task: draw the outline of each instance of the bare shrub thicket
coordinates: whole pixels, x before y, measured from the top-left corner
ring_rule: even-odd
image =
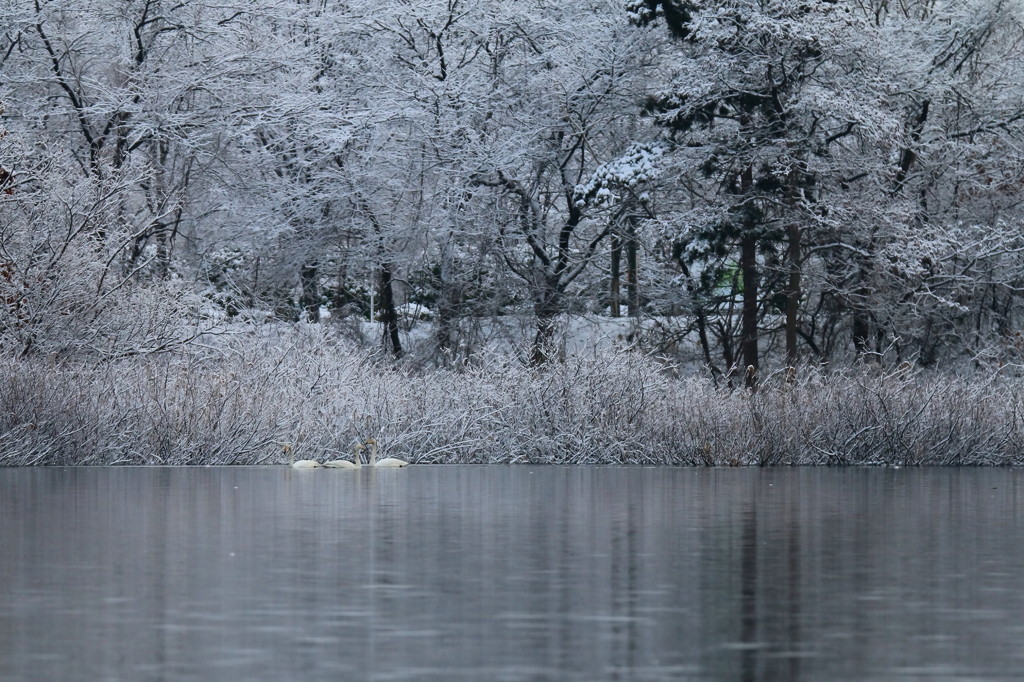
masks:
[[[205,324],[197,314],[200,301],[189,283],[173,275],[166,254],[171,209],[165,206],[155,212],[129,198],[131,188],[145,179],[141,171],[126,167],[101,178],[98,171],[83,177],[68,167],[71,162],[59,151],[32,150],[5,137],[0,128],[0,158],[19,165],[17,175],[8,175],[8,184],[0,193],[0,330],[0,352],[14,355],[43,354],[63,357],[141,355],[167,350],[201,335]],[[160,247],[152,245],[154,231],[158,232]]]
[[[1020,464],[1024,442],[1020,379],[997,378],[985,381],[929,374],[825,373],[807,371],[793,382],[766,380],[758,391],[717,389],[703,378],[674,378],[663,365],[634,352],[602,352],[535,369],[503,356],[460,370],[411,371],[360,354],[315,326],[296,332],[267,331],[217,339],[214,345],[191,344],[177,353],[103,361],[59,360],[52,356],[0,357],[0,464],[269,464],[285,462],[282,445],[289,444],[297,457],[333,457],[349,451],[354,442],[375,436],[388,454],[419,463],[621,463],[681,465],[842,464]]]

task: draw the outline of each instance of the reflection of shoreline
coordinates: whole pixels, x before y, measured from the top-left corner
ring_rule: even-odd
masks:
[[[367,470],[352,476],[294,476],[282,468],[0,469],[0,530],[0,580],[6,596],[0,606],[0,680],[81,679],[328,680],[419,675],[421,679],[450,679],[453,669],[480,680],[520,675],[556,679],[857,679],[894,677],[901,671],[927,668],[948,677],[1005,677],[1015,670],[1024,596],[1015,588],[1024,565],[1024,530],[1016,471],[1007,469],[697,469],[549,467],[416,467],[394,477]]]

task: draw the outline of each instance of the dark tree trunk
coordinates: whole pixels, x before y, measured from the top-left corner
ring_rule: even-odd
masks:
[[[536,331],[531,350],[530,364],[538,367],[548,361],[553,353],[554,337],[556,321],[559,310],[559,303],[560,293],[555,283],[547,279],[544,289],[540,294],[540,299],[535,303]]]
[[[158,279],[165,280],[169,277],[171,249],[171,226],[164,224],[160,224],[154,236],[156,244],[155,265]]]
[[[728,368],[727,379],[728,386],[732,389],[736,365],[736,361],[733,343],[734,337],[730,329],[725,328],[719,323],[718,330],[720,339],[723,362],[725,367]]]
[[[393,267],[391,263],[383,263],[380,268],[379,286],[380,290],[380,314],[383,325],[382,345],[386,352],[391,352],[396,358],[402,355],[402,350],[399,332],[398,316],[395,301],[393,281]]]
[[[320,322],[320,295],[318,266],[314,263],[306,263],[300,269],[301,292],[300,303],[300,314],[305,321],[315,323]]]
[[[555,321],[554,316],[542,316],[538,313],[537,320],[537,328],[531,351],[530,362],[531,366],[540,366],[546,363],[550,358],[553,353],[553,341],[555,325]]]
[[[454,323],[454,309],[447,300],[448,297],[442,294],[439,300],[437,322],[435,334],[436,345],[442,356],[446,356],[454,351],[454,337],[453,333]]]
[[[635,218],[631,216],[626,222],[626,231],[625,240],[627,267],[627,290],[628,312],[630,317],[636,318],[640,317],[640,299],[638,277],[638,261],[637,242],[635,224]]]
[[[789,280],[786,293],[785,329],[786,343],[786,353],[787,365],[791,368],[795,368],[798,361],[797,339],[798,335],[798,315],[801,292],[801,235],[799,225],[793,223],[787,228],[789,241],[789,246],[787,255],[789,274]]]
[[[742,280],[742,300],[740,342],[740,353],[745,387],[752,388],[756,387],[759,364],[758,335],[758,313],[759,283],[757,257],[757,240],[755,229],[758,218],[752,214],[748,214],[743,217],[740,241],[740,276]],[[742,196],[748,196],[753,188],[753,166],[747,166],[740,175],[738,193]],[[744,212],[751,210],[745,207]]]
[[[460,305],[460,293],[452,280],[450,257],[446,254],[441,266],[438,293],[438,312],[435,336],[437,347],[443,357],[449,356],[455,349],[455,325]]]
[[[743,282],[743,296],[741,338],[741,353],[744,369],[745,385],[752,389],[756,384],[759,365],[758,336],[758,288],[757,243],[756,237],[748,231],[741,239],[741,254],[740,265]]]
[[[720,371],[715,365],[712,359],[710,345],[707,330],[707,316],[699,297],[699,293],[691,275],[690,271],[683,257],[683,243],[674,243],[672,252],[673,258],[679,266],[686,280],[686,288],[691,298],[691,309],[696,321],[699,340],[705,363],[717,386],[717,377]]]
[[[866,307],[872,294],[867,283],[869,276],[869,267],[866,257],[858,260],[858,281],[851,297],[852,313],[852,339],[857,359],[865,360],[873,353],[872,342],[873,333],[870,314]]]
[[[623,245],[622,239],[618,234],[614,234],[611,238],[611,252],[610,275],[611,279],[610,294],[610,311],[613,318],[621,317],[621,264]]]
[[[853,342],[857,357],[862,358],[872,351],[869,345],[871,332],[869,319],[867,313],[862,310],[855,310],[853,314],[852,327]]]
[[[158,275],[163,280],[168,279],[170,272],[171,257],[181,221],[183,212],[181,208],[175,209],[174,220],[169,224],[163,225],[156,235],[156,264]]]

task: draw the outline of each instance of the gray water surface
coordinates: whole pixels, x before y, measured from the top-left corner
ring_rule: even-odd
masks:
[[[285,467],[0,469],[0,681],[65,681],[514,680],[955,680],[1024,678],[1024,472],[1008,469],[715,469],[420,466],[398,471],[294,471]]]

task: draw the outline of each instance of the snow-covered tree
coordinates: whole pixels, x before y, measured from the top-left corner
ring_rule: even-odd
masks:
[[[677,243],[697,301],[718,321],[725,364],[757,368],[762,354],[760,342],[783,330],[787,364],[796,363],[800,343],[821,359],[844,351],[850,338],[857,353],[879,352],[882,336],[912,342],[923,361],[935,321],[926,319],[942,277],[922,289],[897,273],[896,263],[914,260],[911,251],[931,234],[964,234],[963,221],[992,225],[1015,202],[1007,196],[1005,181],[1014,176],[1020,112],[1020,17],[1013,3],[956,1],[911,3],[819,2],[636,0],[627,7],[638,24],[665,23],[677,40],[662,56],[662,74],[646,108],[666,131],[670,163],[680,182],[676,192],[662,190],[658,199],[660,231]],[[740,300],[739,352],[734,354],[730,330],[735,301]]]
[[[881,105],[888,79],[879,79],[878,42],[867,21],[855,16],[839,3],[798,3],[752,0],[727,0],[705,3],[652,0],[630,4],[631,15],[640,25],[663,20],[677,39],[675,49],[666,56],[662,83],[646,106],[666,130],[686,185],[696,199],[688,210],[678,211],[671,221],[688,263],[720,263],[705,273],[703,290],[717,286],[734,263],[735,286],[742,298],[739,356],[724,358],[745,367],[746,382],[751,386],[760,363],[759,329],[773,293],[782,297],[787,362],[796,363],[805,241],[827,230],[829,221],[836,221],[834,193],[860,172],[858,148],[875,148],[893,138],[893,119]]]
[[[886,37],[885,53],[897,67],[901,85],[890,100],[902,117],[902,133],[898,146],[885,150],[892,168],[871,208],[875,223],[856,240],[861,253],[854,270],[847,270],[845,294],[854,310],[853,338],[858,351],[879,354],[890,344],[901,357],[915,357],[924,365],[936,363],[943,351],[967,351],[972,357],[995,345],[1014,344],[1007,336],[1020,320],[1017,287],[1021,273],[1013,264],[1018,250],[1013,225],[1021,219],[1019,200],[1022,136],[1024,132],[1024,62],[1022,10],[1016,2],[951,0],[942,2],[907,3],[901,11],[884,3],[867,3],[862,11]]]

